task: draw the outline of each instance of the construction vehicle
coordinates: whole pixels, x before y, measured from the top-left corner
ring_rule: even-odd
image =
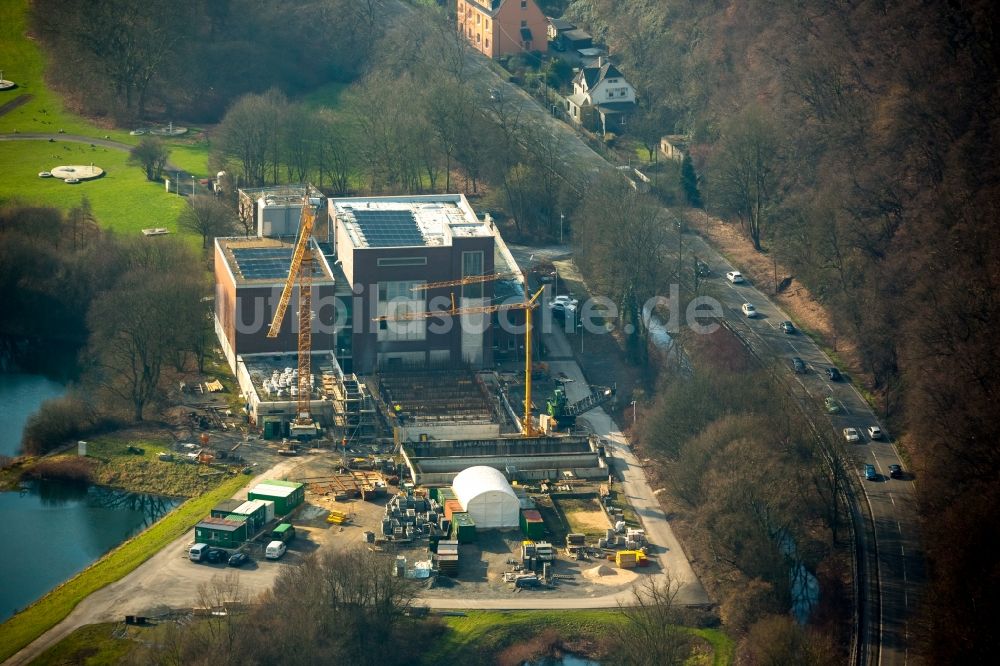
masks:
[[[543,287],[522,303],[506,303],[484,306],[458,308],[455,304],[454,294],[452,294],[450,309],[419,312],[404,312],[372,318],[375,322],[394,320],[407,321],[437,317],[492,313],[510,310],[525,310],[525,390],[524,415],[521,426],[523,437],[536,437],[542,435],[542,431],[533,424],[532,410],[532,311],[537,305],[538,299],[544,291]],[[456,286],[499,279],[507,274],[496,274],[480,276],[470,276],[459,280],[431,283],[420,286],[424,289],[437,287]]]
[[[307,186],[303,201],[298,236],[293,251],[288,275],[266,337],[277,338],[294,288],[298,285],[298,304],[299,308],[297,357],[298,377],[296,416],[290,424],[289,435],[296,439],[309,439],[319,434],[319,429],[311,414],[312,383],[311,368],[311,326],[312,314],[311,303],[313,270],[312,263],[312,254],[309,249],[312,232],[318,211],[323,205],[323,199],[308,196],[312,187]]]
[[[553,394],[546,404],[546,413],[555,420],[557,429],[564,429],[574,426],[578,416],[590,410],[600,406],[611,400],[615,394],[615,387],[596,387],[588,397],[569,405],[564,386],[560,386],[555,389]]]

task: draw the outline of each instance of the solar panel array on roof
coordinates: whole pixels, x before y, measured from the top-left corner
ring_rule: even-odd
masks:
[[[233,248],[232,252],[238,268],[244,279],[251,280],[259,279],[282,280],[288,277],[291,262],[292,248]],[[322,269],[313,261],[312,268],[314,277],[323,277]]]
[[[411,211],[407,210],[382,210],[354,209],[353,211],[357,226],[363,235],[369,247],[388,247],[421,246],[425,243],[424,238]]]

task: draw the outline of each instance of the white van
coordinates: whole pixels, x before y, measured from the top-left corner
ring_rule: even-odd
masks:
[[[194,562],[201,562],[205,556],[209,548],[208,544],[202,543],[196,543],[189,549],[188,554],[190,560]]]
[[[266,548],[265,555],[266,559],[280,559],[285,553],[287,549],[285,542],[275,540],[269,543]]]

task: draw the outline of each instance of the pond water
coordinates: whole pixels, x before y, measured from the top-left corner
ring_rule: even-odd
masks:
[[[28,419],[44,401],[64,394],[67,387],[62,383],[38,374],[2,373],[0,377],[0,403],[3,407],[3,414],[0,418],[0,455],[14,456],[19,454],[22,431]]]
[[[599,662],[570,654],[565,654],[559,657],[546,657],[535,661],[525,662],[522,666],[600,666]]]
[[[172,498],[54,482],[41,482],[25,485],[21,492],[0,492],[0,521],[5,533],[4,548],[0,549],[0,621],[5,620],[87,566],[121,542],[150,525],[181,501]]]

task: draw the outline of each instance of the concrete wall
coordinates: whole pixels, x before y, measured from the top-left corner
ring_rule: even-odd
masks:
[[[433,439],[451,440],[456,439],[482,439],[500,437],[500,425],[493,423],[474,424],[448,423],[446,424],[412,424],[400,428],[400,438],[404,441],[419,442],[421,433]]]
[[[570,471],[578,478],[602,478],[608,475],[606,461],[597,454],[597,442],[584,437],[544,437],[540,438],[512,438],[454,441],[408,442],[402,448],[404,459],[417,484],[448,484],[461,470],[478,465],[485,465],[506,473],[507,467],[516,467],[518,480],[561,479],[563,471]]]

